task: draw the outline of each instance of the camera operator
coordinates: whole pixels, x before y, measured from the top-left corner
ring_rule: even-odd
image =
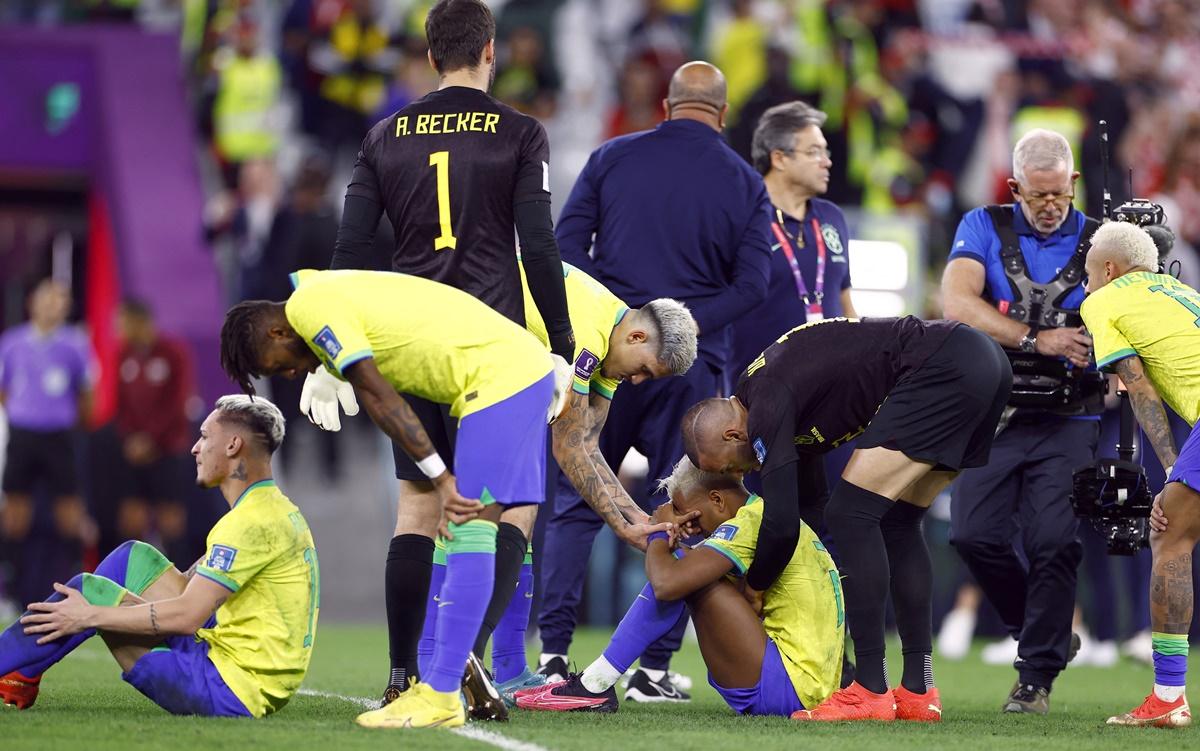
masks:
[[[1088,296],[1080,312],[1094,337],[1098,366],[1114,370],[1120,376],[1129,395],[1134,414],[1168,475],[1165,487],[1155,499],[1150,542],[1153,557],[1150,596],[1155,676],[1154,691],[1133,711],[1107,719],[1110,725],[1181,727],[1191,723],[1190,709],[1184,695],[1189,633],[1193,612],[1192,554],[1200,538],[1200,478],[1200,431],[1193,429],[1181,450],[1177,451],[1162,401],[1194,427],[1200,414],[1200,293],[1170,276],[1153,272],[1159,265],[1160,250],[1148,231],[1128,222],[1112,222],[1099,229],[1093,237],[1086,264]]]
[[[1014,385],[1007,412],[987,466],[962,472],[952,491],[951,540],[1018,644],[1016,667],[1019,676],[1002,708],[1004,712],[1047,714],[1052,683],[1079,647],[1071,628],[1082,545],[1077,537],[1078,523],[1069,500],[1073,470],[1094,460],[1103,401],[1103,376],[1087,370],[1091,343],[1077,311],[1083,299],[1083,266],[1089,238],[1099,224],[1072,208],[1077,173],[1068,141],[1058,133],[1036,128],[1021,138],[1013,151],[1013,177],[1007,181],[1015,203],[976,208],[965,215],[958,228],[942,284],[945,317],[964,322],[989,334],[1007,350],[1014,369]],[[1013,542],[1019,530],[1027,566],[1016,555]]]

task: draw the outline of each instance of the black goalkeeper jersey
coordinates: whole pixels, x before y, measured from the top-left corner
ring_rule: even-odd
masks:
[[[922,365],[944,342],[946,338],[960,323],[940,320],[926,321],[910,316],[901,318],[874,318],[861,320],[831,319],[794,328],[765,350],[741,375],[734,393],[748,411],[748,430],[764,474],[803,455],[824,454],[861,434],[898,380]]]
[[[542,124],[474,88],[449,86],[417,100],[375,125],[365,138],[347,195],[367,198],[382,206],[396,234],[391,270],[435,280],[466,291],[515,322],[524,325],[524,304],[516,251],[513,207],[527,201],[550,201],[548,178],[549,144]]]

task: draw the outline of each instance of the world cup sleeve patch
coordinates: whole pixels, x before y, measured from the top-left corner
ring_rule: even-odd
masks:
[[[589,381],[600,361],[598,357],[587,349],[583,347],[575,362],[575,376],[584,381]]]
[[[205,565],[209,568],[226,572],[230,571],[237,553],[236,548],[220,545],[213,545],[209,558]]]
[[[757,460],[760,464],[764,462],[766,457],[766,448],[762,438],[756,438],[752,444]]]
[[[316,335],[313,339],[314,343],[318,345],[331,361],[336,360],[338,354],[342,351],[343,347],[329,326],[324,326]]]
[[[719,540],[732,541],[738,532],[738,527],[730,524],[723,524],[714,531],[710,537]]]

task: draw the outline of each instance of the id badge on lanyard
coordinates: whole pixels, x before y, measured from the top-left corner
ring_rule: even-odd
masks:
[[[772,229],[786,257],[796,285],[797,292],[805,307],[806,323],[815,323],[823,320],[824,277],[826,258],[826,248],[818,221],[815,217],[811,219],[817,250],[817,257],[815,291],[810,294],[804,281],[790,240],[783,227],[782,211],[777,210],[777,221],[772,223]]]

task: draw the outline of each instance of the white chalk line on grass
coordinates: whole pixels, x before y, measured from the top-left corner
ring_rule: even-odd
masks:
[[[550,751],[546,748],[533,743],[512,739],[494,731],[485,729],[473,724],[469,724],[462,727],[451,729],[450,732],[465,738],[479,742],[508,751]],[[310,689],[301,689],[297,692],[301,695],[345,701],[369,710],[377,709],[380,701],[364,697],[358,697]]]

